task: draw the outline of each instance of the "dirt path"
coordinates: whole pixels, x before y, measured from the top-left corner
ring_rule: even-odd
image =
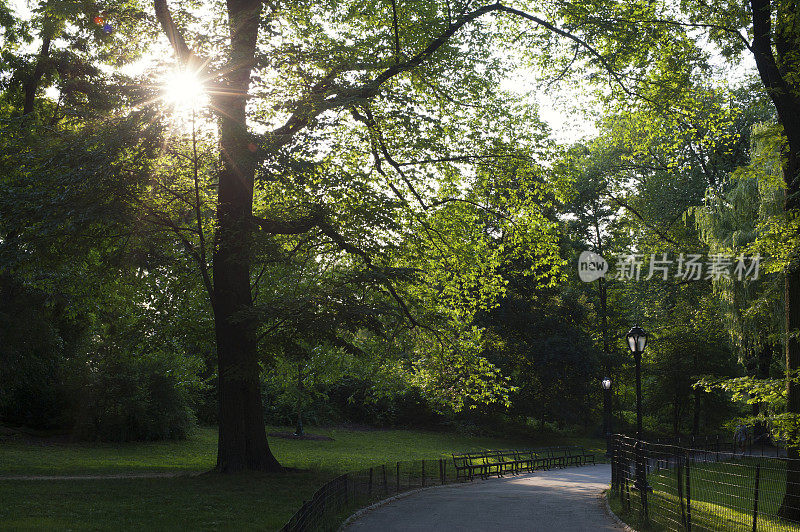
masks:
[[[546,471],[539,471],[535,473],[426,490],[375,508],[351,523],[345,530],[349,532],[374,531],[493,531],[601,531],[622,530],[603,512],[600,495],[610,484],[610,465],[605,464]]]

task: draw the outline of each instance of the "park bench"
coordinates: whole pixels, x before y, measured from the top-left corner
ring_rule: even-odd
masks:
[[[516,451],[516,460],[518,464],[518,471],[522,469],[526,470],[528,472],[532,472],[537,469],[544,469],[549,468],[549,460],[545,455],[538,451],[531,449],[527,449],[525,450],[520,450]]]
[[[545,449],[546,455],[548,459],[548,467],[551,468],[557,467],[562,468],[567,466],[567,459],[566,452],[562,448],[556,447],[549,447]]]
[[[486,451],[487,476],[493,473],[492,469],[499,476],[504,476],[505,473],[509,472],[513,474],[518,474],[520,464],[517,458],[517,454],[515,450],[501,450],[499,451]]]
[[[453,459],[456,472],[456,479],[459,480],[462,476],[466,479],[472,480],[476,473],[483,477],[485,476],[485,462],[483,458],[483,453],[462,453],[460,454],[452,454]],[[472,461],[478,459],[478,464]]]
[[[577,446],[561,446],[541,449],[534,449],[518,450],[512,449],[452,454],[457,480],[462,478],[472,480],[477,475],[482,478],[486,478],[492,475],[503,476],[507,473],[517,474],[523,470],[531,472],[537,469],[549,469],[555,467],[566,467],[570,465],[584,465],[589,462],[595,463],[594,455]]]
[[[595,458],[595,454],[586,452],[583,447],[576,447],[577,452],[581,456],[582,460],[582,464],[579,465],[585,465],[590,462],[594,465],[596,464]]]
[[[515,461],[508,458],[504,451],[483,451],[480,452],[453,454],[454,465],[456,470],[456,478],[459,479],[463,478],[471,480],[477,475],[483,478],[493,475],[502,476],[506,471],[516,471]]]
[[[562,446],[549,448],[554,461],[559,467],[563,467],[571,465],[581,466],[587,464],[588,462],[595,463],[595,458],[594,454],[585,452],[584,448],[579,446]]]

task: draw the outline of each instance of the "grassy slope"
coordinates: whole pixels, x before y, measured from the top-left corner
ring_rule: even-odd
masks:
[[[692,469],[691,484],[692,506],[692,530],[750,530],[752,526],[755,465],[760,461],[756,457],[732,462],[698,464]],[[643,525],[636,509],[638,494],[632,493],[633,515],[625,514],[622,504],[616,496],[610,499],[612,510],[637,530],[652,531],[680,529],[682,521],[680,501],[677,495],[677,469],[650,474],[648,479],[655,492],[650,496],[651,522],[648,526]],[[800,532],[800,526],[777,520],[776,515],[785,491],[785,470],[776,468],[776,462],[764,460],[762,466],[759,487],[759,506],[758,529],[792,532]]]
[[[391,461],[447,456],[457,450],[532,446],[550,443],[546,441],[472,437],[447,433],[398,430],[382,431],[351,431],[338,429],[311,431],[332,436],[334,441],[270,439],[271,447],[282,464],[297,470],[275,475],[254,474],[227,476],[209,474],[188,478],[36,481],[0,480],[0,529],[36,528],[85,530],[98,529],[278,529],[324,481],[339,473]],[[216,435],[213,429],[203,429],[187,441],[112,445],[39,445],[19,442],[3,443],[0,447],[0,475],[21,474],[89,474],[179,470],[206,470],[214,466]],[[601,440],[584,440],[579,442],[598,452],[605,447]]]

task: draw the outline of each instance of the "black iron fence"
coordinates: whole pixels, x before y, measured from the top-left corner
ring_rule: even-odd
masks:
[[[656,442],[648,442],[616,434],[611,440],[612,468],[611,497],[615,499],[622,518],[639,530],[780,531],[800,531],[800,460],[790,460],[746,450],[742,452],[722,444],[703,449]]]
[[[395,462],[343,474],[326,483],[314,493],[310,500],[306,501],[281,530],[283,532],[299,532],[325,530],[335,530],[348,515],[357,509],[398,494],[420,488],[456,482],[456,472],[451,461],[444,459]]]
[[[731,454],[744,452],[745,454],[771,457],[786,457],[786,449],[775,444],[766,436],[756,438],[748,434],[743,441],[736,443],[732,435],[718,435],[681,436],[670,437],[646,435],[642,437],[649,442],[688,448],[710,450],[731,453]]]

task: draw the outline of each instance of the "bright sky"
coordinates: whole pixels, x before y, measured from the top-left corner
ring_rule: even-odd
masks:
[[[501,89],[519,94],[521,98],[527,98],[538,107],[538,114],[551,128],[554,139],[560,143],[571,143],[583,138],[591,137],[597,135],[598,131],[593,121],[582,115],[577,109],[587,109],[595,107],[588,89],[581,87],[577,84],[562,83],[559,87],[551,92],[540,90],[536,87],[536,80],[534,74],[521,67],[501,84]],[[571,102],[568,106],[565,102]]]

